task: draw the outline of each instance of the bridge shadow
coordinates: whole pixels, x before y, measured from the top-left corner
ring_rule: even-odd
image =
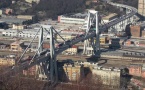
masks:
[[[97,65],[102,65],[107,63],[107,59],[103,59],[99,57],[95,56],[90,56],[92,57],[86,58],[87,60],[87,62],[95,62],[99,64]]]

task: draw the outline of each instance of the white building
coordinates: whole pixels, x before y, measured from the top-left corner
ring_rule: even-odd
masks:
[[[0,31],[2,33],[2,36],[8,36],[8,37],[17,37],[18,36],[18,37],[22,37],[22,38],[33,38],[38,30],[38,29],[23,29],[23,30],[19,30],[19,31],[12,29],[3,30],[2,29]],[[45,30],[44,35],[45,38],[49,38],[50,36],[48,35],[46,36],[47,33]],[[36,35],[36,38],[39,38],[39,33]],[[46,36],[46,37],[45,36]]]
[[[108,86],[112,86],[114,88],[119,88],[120,86],[121,74],[120,69],[107,68],[99,67],[94,67],[92,71],[93,74],[100,76],[103,84]]]
[[[38,3],[41,1],[39,0],[24,0],[29,3],[35,2]]]
[[[79,24],[84,24],[85,20],[85,18],[87,15],[87,13],[78,13],[76,14],[70,14],[62,15],[58,16],[58,22],[62,23],[66,23]]]

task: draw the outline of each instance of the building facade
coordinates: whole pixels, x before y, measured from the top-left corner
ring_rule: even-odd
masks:
[[[78,52],[78,47],[76,46],[71,46],[73,47],[66,49],[68,50],[63,51],[62,54],[69,55],[76,55]]]
[[[107,68],[99,67],[94,67],[92,71],[93,74],[96,75],[100,76],[103,84],[109,86],[113,88],[120,88],[121,74],[121,73],[120,69]]]
[[[10,44],[10,50],[13,51],[20,51],[20,52],[24,49],[25,49],[26,46],[25,46],[23,42],[19,41],[17,41]]]
[[[63,67],[63,69],[64,73],[62,78],[66,81],[78,82],[83,79],[84,75],[84,67],[81,65],[76,65],[68,64],[70,65],[65,64]]]
[[[15,65],[15,59],[13,58],[8,57],[10,58],[3,57],[5,58],[0,58],[0,66],[11,66]]]
[[[131,36],[136,37],[140,37],[141,35],[141,26],[139,25],[131,25],[130,28]]]
[[[145,0],[138,0],[138,13],[144,17],[145,17]]]
[[[130,64],[128,68],[129,70],[129,74],[135,76],[141,76],[142,72],[142,65],[138,64],[131,64],[131,66]]]

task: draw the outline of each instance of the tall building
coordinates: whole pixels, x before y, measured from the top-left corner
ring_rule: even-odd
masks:
[[[62,77],[64,79],[62,80],[69,81],[78,82],[83,79],[84,75],[84,67],[81,65],[76,65],[68,64],[70,65],[65,64],[63,67],[63,69],[64,73]]]
[[[145,18],[145,0],[138,0],[138,13]]]

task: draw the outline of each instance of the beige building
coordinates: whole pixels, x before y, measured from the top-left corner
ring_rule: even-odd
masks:
[[[10,44],[10,50],[13,51],[22,51],[24,47],[24,43],[20,41],[17,41]]]
[[[15,65],[15,59],[13,58],[0,58],[0,66],[10,66]]]
[[[98,75],[100,76],[102,81],[104,85],[111,86],[113,87],[111,88],[119,88],[120,86],[120,82],[121,78],[120,80],[121,74],[121,73],[119,69],[106,68],[98,67],[94,67],[92,71],[93,74]]]
[[[60,37],[58,34],[56,37],[58,41],[63,41],[63,39],[62,38],[64,38],[65,40],[69,40],[77,36],[76,34],[69,34],[70,33],[66,34],[66,33],[59,34],[62,36]],[[61,37],[63,37],[61,38]]]
[[[70,65],[65,64],[63,67],[64,74],[62,78],[66,81],[80,82],[78,81],[80,81],[80,79],[81,81],[84,76],[84,67],[81,65],[76,65],[68,64]]]
[[[17,15],[18,20],[19,19],[32,20],[36,17],[33,15]]]
[[[73,47],[66,49],[68,50],[63,51],[62,54],[69,55],[76,55],[78,51],[78,47],[76,46],[71,46]]]
[[[145,0],[138,0],[138,13],[144,17],[145,15]]]
[[[0,8],[0,17],[2,14],[2,10]]]
[[[21,30],[26,29],[26,26],[24,25],[17,25],[13,24],[12,29]]]
[[[107,23],[112,20],[116,18],[117,18],[117,14],[116,13],[113,13],[109,14],[109,15],[102,18],[103,20],[104,21],[100,23]]]

